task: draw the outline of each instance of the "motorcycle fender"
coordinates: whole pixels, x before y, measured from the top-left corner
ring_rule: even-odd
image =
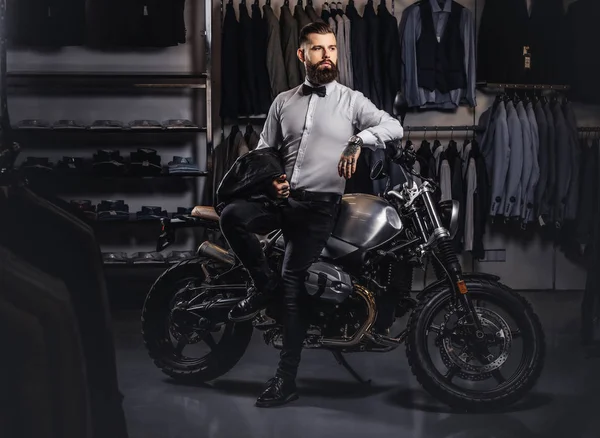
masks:
[[[473,272],[471,273],[464,273],[462,276],[463,280],[468,283],[469,279],[486,279],[490,281],[498,281],[501,279],[498,276],[491,274],[479,272]],[[425,287],[417,296],[417,300],[419,300],[426,294],[432,290],[437,288],[443,285],[448,279],[442,279],[444,280],[439,280]]]

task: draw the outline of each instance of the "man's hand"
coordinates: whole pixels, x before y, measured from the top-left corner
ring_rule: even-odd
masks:
[[[289,183],[286,179],[286,175],[284,174],[274,180],[272,184],[278,199],[284,199],[289,197],[289,192],[290,188]]]
[[[348,145],[342,154],[339,161],[338,166],[338,172],[339,176],[349,180],[356,171],[357,162],[361,152],[360,144],[352,142],[348,144]]]

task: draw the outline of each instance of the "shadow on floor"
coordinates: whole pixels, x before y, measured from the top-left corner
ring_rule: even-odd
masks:
[[[343,399],[351,399],[368,397],[386,392],[392,390],[395,386],[372,385],[367,385],[356,382],[324,379],[300,378],[297,382],[299,390],[303,396],[314,396],[326,398]],[[232,380],[222,379],[209,383],[184,383],[168,379],[166,382],[173,385],[195,386],[220,392],[229,395],[256,397],[264,390],[265,382],[260,381]]]
[[[447,413],[458,414],[460,413],[435,399],[425,391],[421,390],[402,389],[397,391],[393,391],[385,399],[392,405],[398,406],[407,409],[414,409],[426,412],[435,413]],[[510,413],[534,410],[550,404],[553,400],[552,396],[548,394],[538,393],[530,393],[522,400],[508,407],[502,409],[496,412]]]

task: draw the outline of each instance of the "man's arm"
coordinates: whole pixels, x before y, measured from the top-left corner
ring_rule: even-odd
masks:
[[[262,131],[256,149],[269,148],[269,147],[277,149],[281,148],[282,141],[280,117],[281,99],[278,95],[273,102],[270,108]]]
[[[373,150],[380,148],[385,149],[385,142],[402,139],[403,135],[403,128],[398,120],[390,116],[387,112],[380,110],[367,98],[361,92],[356,92],[352,106],[352,111],[353,123],[361,132],[349,139],[347,147],[343,152],[338,163],[338,174],[342,177],[349,179],[356,171],[357,164],[360,153],[361,147],[367,147]]]
[[[354,100],[353,110],[354,124],[360,131],[357,135],[362,141],[362,146],[367,147],[373,150],[380,148],[385,149],[385,142],[402,139],[404,133],[403,129],[399,121],[391,116],[386,112],[377,108],[369,99],[365,97],[362,93],[358,92]]]

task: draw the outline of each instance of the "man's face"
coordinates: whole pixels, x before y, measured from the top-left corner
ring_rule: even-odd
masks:
[[[306,68],[308,79],[315,84],[325,84],[334,81],[338,75],[337,62],[337,51],[335,34],[330,33],[326,34],[315,34],[308,34],[309,42],[303,45],[297,52],[299,58],[304,64]]]

